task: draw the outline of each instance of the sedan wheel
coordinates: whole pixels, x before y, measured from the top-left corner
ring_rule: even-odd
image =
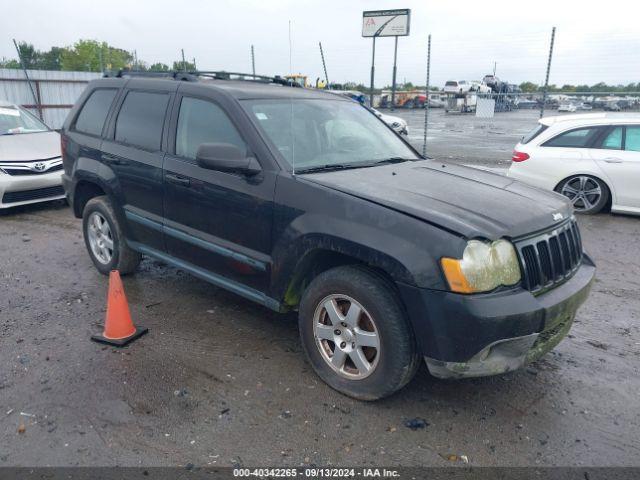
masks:
[[[587,214],[595,214],[602,210],[609,197],[609,193],[607,187],[597,178],[585,175],[578,175],[566,179],[559,187],[557,191],[567,197],[572,203],[576,212]]]

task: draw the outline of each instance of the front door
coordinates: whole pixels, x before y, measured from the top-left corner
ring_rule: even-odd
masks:
[[[177,99],[171,124],[172,142],[164,163],[164,229],[167,252],[172,256],[213,274],[218,283],[237,291],[247,286],[250,292],[266,292],[270,270],[271,232],[273,217],[273,201],[276,173],[266,165],[250,146],[237,124],[220,105],[211,99],[184,94]],[[248,155],[256,155],[264,170],[254,177],[228,173],[202,168],[196,163],[196,151],[201,143],[227,143],[239,147]]]
[[[592,156],[607,176],[615,192],[614,206],[635,211],[640,211],[640,125],[612,126],[604,137],[599,148],[589,150]]]

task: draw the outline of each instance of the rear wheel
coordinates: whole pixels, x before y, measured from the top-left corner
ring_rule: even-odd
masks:
[[[141,259],[141,255],[128,247],[124,238],[123,231],[118,221],[108,197],[104,196],[93,197],[88,201],[83,211],[83,231],[85,243],[90,257],[97,269],[103,274],[107,275],[112,270],[118,270],[122,275],[132,273],[137,267]]]
[[[576,212],[586,214],[595,214],[600,212],[608,202],[610,195],[609,189],[601,180],[596,177],[585,175],[575,175],[564,180],[556,187],[556,191],[567,197],[572,203]]]
[[[404,386],[414,375],[419,364],[419,357],[416,352],[414,337],[401,304],[387,281],[375,273],[361,267],[345,266],[328,270],[314,279],[305,292],[301,301],[299,315],[299,329],[304,348],[315,371],[328,385],[346,395],[363,400],[374,400],[388,396]]]

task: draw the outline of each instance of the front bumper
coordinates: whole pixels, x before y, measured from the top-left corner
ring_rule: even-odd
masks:
[[[485,376],[499,374],[514,370],[539,358],[557,345],[566,335],[570,329],[577,310],[587,298],[595,275],[595,266],[588,256],[584,255],[582,264],[572,278],[546,293],[536,296],[525,290],[499,292],[479,295],[463,295],[401,286],[400,290],[408,310],[420,346],[430,373],[438,378],[457,378]]]
[[[65,198],[61,178],[63,170],[53,171],[55,172],[30,175],[11,175],[0,173],[0,209],[52,200]]]

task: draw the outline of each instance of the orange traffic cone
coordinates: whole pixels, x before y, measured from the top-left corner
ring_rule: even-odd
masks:
[[[148,332],[148,328],[140,327],[136,328],[132,321],[126,297],[121,279],[118,270],[111,270],[109,277],[109,284],[105,327],[102,335],[94,335],[90,338],[97,342],[104,343],[120,347],[124,346],[132,341]]]

